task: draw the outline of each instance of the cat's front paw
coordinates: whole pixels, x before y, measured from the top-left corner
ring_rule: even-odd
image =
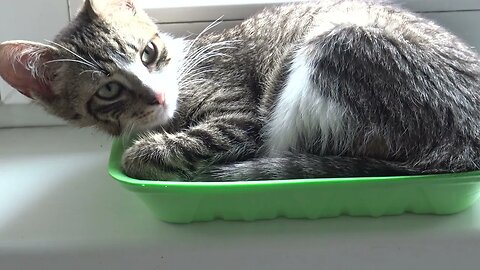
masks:
[[[147,138],[138,139],[135,143],[126,149],[122,157],[122,168],[124,173],[130,177],[145,180],[185,180],[185,176],[183,178],[181,169],[176,167],[174,158],[168,149],[162,137],[158,135],[159,136],[150,136]]]

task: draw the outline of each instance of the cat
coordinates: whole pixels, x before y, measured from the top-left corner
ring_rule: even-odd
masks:
[[[25,95],[34,99],[48,111],[77,126],[92,126],[114,136],[138,134],[126,148],[122,158],[122,168],[126,174],[139,179],[197,181],[265,180],[334,177],[408,175],[471,171],[479,169],[480,143],[480,59],[476,52],[457,37],[433,22],[394,5],[366,0],[328,0],[283,5],[265,10],[237,26],[218,33],[209,33],[208,29],[191,41],[159,32],[156,25],[133,0],[86,0],[78,15],[48,44],[20,41],[10,41],[0,44],[0,74],[4,80]]]

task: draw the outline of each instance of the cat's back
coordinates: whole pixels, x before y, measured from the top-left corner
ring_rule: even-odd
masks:
[[[461,41],[434,23],[406,10],[399,6],[390,4],[383,1],[361,0],[321,0],[288,4],[266,9],[246,20],[241,24],[220,34],[214,34],[206,37],[203,42],[206,44],[219,41],[234,40],[239,42],[235,49],[227,53],[235,55],[234,59],[243,59],[233,64],[243,70],[253,69],[261,85],[270,85],[270,81],[286,61],[290,60],[294,51],[308,42],[311,38],[322,34],[326,34],[333,29],[344,27],[361,27],[373,29],[377,29],[400,45],[413,42],[419,45],[441,47],[446,42],[456,46],[465,47]]]
[[[449,151],[468,151],[476,153],[470,146],[459,141],[457,135],[465,136],[475,144],[478,140],[480,98],[478,92],[480,88],[480,63],[478,55],[462,40],[436,23],[397,6],[375,1],[348,0],[344,1],[322,1],[288,5],[265,11],[250,19],[233,31],[245,41],[245,48],[256,64],[255,68],[265,93],[261,111],[267,120],[266,135],[268,147],[271,153],[294,149],[312,149],[304,144],[313,143],[316,152],[337,154],[346,152],[402,159],[410,158],[412,148],[436,158],[418,158],[442,163],[435,151],[431,153],[424,149],[424,145],[440,145],[446,141],[455,142]],[[319,137],[322,143],[319,152],[315,143]],[[443,127],[449,127],[451,134],[443,134]],[[383,141],[380,145],[371,146],[373,141]],[[375,147],[383,150],[379,153],[370,151]],[[463,164],[443,164],[447,166],[467,166]],[[367,142],[364,147],[358,141]]]

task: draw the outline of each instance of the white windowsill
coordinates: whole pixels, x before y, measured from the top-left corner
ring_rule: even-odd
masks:
[[[157,221],[147,207],[132,193],[110,178],[106,171],[110,139],[88,129],[79,130],[68,127],[32,128],[0,130],[0,178],[0,270],[18,269],[27,270],[46,269],[50,270],[103,269],[129,270],[136,269],[183,270],[187,269],[204,270],[230,270],[257,269],[268,270],[317,269],[394,270],[417,269],[428,270],[477,269],[480,264],[480,202],[462,213],[445,216],[428,216],[408,215],[378,218],[344,217],[315,220],[290,220],[282,219],[252,222],[214,222],[176,225]]]

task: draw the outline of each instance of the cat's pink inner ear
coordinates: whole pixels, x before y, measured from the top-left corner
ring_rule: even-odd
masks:
[[[30,98],[42,97],[45,98],[49,98],[54,95],[50,88],[48,78],[46,78],[43,70],[45,62],[51,60],[50,48],[41,44],[26,42],[14,41],[0,44],[0,76],[10,85],[24,95]]]

